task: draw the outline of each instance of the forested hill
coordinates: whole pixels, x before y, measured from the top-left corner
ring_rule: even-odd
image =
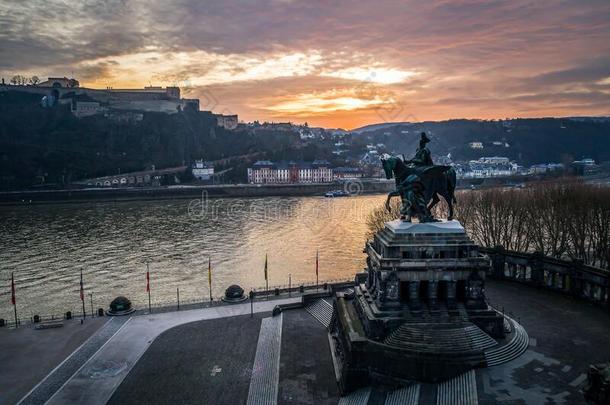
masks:
[[[259,131],[255,133],[247,131],[229,131],[215,126],[215,119],[210,112],[186,111],[170,115],[161,113],[145,113],[141,122],[113,119],[99,115],[79,119],[74,117],[67,106],[60,105],[53,108],[41,108],[39,95],[17,92],[2,92],[0,96],[0,190],[17,189],[38,185],[51,183],[61,187],[75,180],[124,172],[143,170],[153,165],[157,168],[171,167],[189,163],[196,159],[217,160],[233,156],[252,155],[252,159],[285,158],[310,159],[319,154],[327,155],[313,147],[301,147],[297,133]],[[232,166],[240,169],[229,172],[226,180],[243,181],[245,168],[252,161],[236,159]]]
[[[432,122],[373,125],[363,132],[344,136],[341,156],[333,155],[336,140],[329,136],[302,141],[296,130],[250,129],[226,130],[215,125],[215,118],[211,113],[187,110],[170,115],[162,113],[143,113],[143,120],[128,120],[100,115],[78,119],[72,115],[67,105],[45,108],[41,107],[39,95],[10,91],[0,93],[0,190],[21,189],[40,185],[62,187],[81,179],[133,171],[188,165],[195,159],[215,160],[216,171],[225,171],[224,180],[228,182],[246,182],[246,170],[255,160],[303,160],[326,159],[336,166],[355,164],[367,150],[367,145],[383,143],[380,152],[404,153],[407,157],[415,151],[421,130],[427,130],[432,140],[430,147],[434,156],[451,153],[454,161],[463,161],[493,155],[506,156],[524,165],[552,162],[568,163],[588,156],[599,163],[610,161],[610,121],[583,119],[522,119],[502,121],[458,120]],[[470,148],[469,142],[481,142],[483,149]]]
[[[538,119],[518,119],[498,121],[466,120],[453,120],[437,122],[425,122],[412,124],[402,123],[386,125],[379,128],[373,126],[357,135],[364,138],[365,143],[384,143],[389,150],[411,154],[417,146],[420,132],[424,130],[430,133],[431,142],[429,146],[435,156],[451,153],[454,160],[464,161],[485,156],[505,156],[525,165],[553,162],[566,163],[586,157],[592,158],[599,162],[610,161],[610,120],[578,118],[542,118]],[[468,145],[472,142],[482,142],[483,149],[473,149]]]

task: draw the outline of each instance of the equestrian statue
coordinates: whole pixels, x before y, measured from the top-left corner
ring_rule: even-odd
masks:
[[[400,196],[402,203],[400,211],[402,220],[410,222],[412,217],[417,217],[420,222],[437,222],[430,211],[440,200],[439,196],[443,197],[448,205],[448,220],[453,220],[453,205],[456,201],[454,193],[456,184],[456,171],[450,166],[434,165],[429,150],[426,145],[431,140],[422,131],[419,146],[412,160],[404,160],[400,157],[384,154],[381,159],[382,165],[387,179],[395,178],[396,190],[389,193],[386,202],[386,208],[390,211],[390,202],[392,197]]]

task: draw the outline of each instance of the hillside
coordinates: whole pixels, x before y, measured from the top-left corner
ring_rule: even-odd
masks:
[[[454,160],[458,161],[474,159],[484,156],[506,156],[525,165],[548,162],[568,162],[585,157],[590,157],[599,162],[610,161],[610,122],[606,120],[542,118],[540,119],[518,119],[501,121],[455,120],[436,122],[410,123],[396,124],[379,128],[373,128],[359,134],[367,143],[384,143],[389,150],[410,155],[416,149],[421,131],[428,131],[432,140],[429,146],[435,156],[451,153]],[[469,146],[469,142],[482,142],[483,149],[474,149]]]
[[[326,159],[336,166],[356,164],[366,151],[369,144],[385,144],[380,150],[410,156],[416,150],[421,130],[427,130],[432,140],[430,147],[434,156],[450,154],[455,162],[496,155],[506,156],[524,165],[549,162],[568,162],[589,156],[599,162],[610,161],[610,121],[603,119],[578,118],[568,119],[518,119],[506,121],[457,120],[439,122],[374,124],[360,129],[360,133],[338,133],[344,153],[339,156],[332,153],[339,138],[330,136],[331,131],[313,139],[301,140],[297,130],[252,129],[244,126],[232,131],[217,127],[215,117],[209,112],[186,110],[170,115],[162,113],[139,113],[139,119],[125,119],[125,113],[112,116],[97,115],[80,119],[73,117],[68,106],[40,107],[40,96],[21,92],[1,92],[0,97],[0,190],[40,187],[64,187],[77,180],[112,174],[143,170],[152,167],[161,168],[188,165],[195,159],[214,161],[217,171],[224,171],[224,182],[246,182],[246,168],[257,160],[303,160]],[[469,142],[481,142],[483,149],[472,149]]]
[[[298,134],[294,133],[266,131],[253,132],[245,130],[230,131],[216,126],[214,117],[210,112],[186,111],[170,115],[161,113],[144,113],[141,121],[118,119],[99,115],[78,119],[71,114],[68,106],[58,106],[51,108],[41,108],[39,95],[17,92],[2,92],[0,96],[0,189],[19,189],[42,184],[62,187],[75,180],[124,172],[142,170],[153,165],[157,168],[177,166],[202,158],[213,161],[234,157],[249,156],[245,159],[236,158],[231,163],[224,162],[219,164],[219,169],[233,168],[227,174],[225,181],[245,181],[245,168],[255,159],[287,158],[294,159],[312,159],[319,155],[331,155],[329,151],[322,151],[315,145],[302,147]]]

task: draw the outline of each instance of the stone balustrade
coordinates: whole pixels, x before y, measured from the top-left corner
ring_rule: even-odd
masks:
[[[507,279],[563,293],[577,298],[589,300],[610,310],[610,271],[583,264],[581,260],[562,260],[546,256],[538,252],[524,253],[505,250],[500,245],[493,248],[480,248],[481,253],[487,254],[491,262],[490,277],[498,279]]]

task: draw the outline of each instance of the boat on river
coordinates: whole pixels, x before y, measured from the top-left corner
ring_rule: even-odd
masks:
[[[326,193],[325,192],[325,197],[329,198],[342,197],[348,197],[350,196],[349,192],[342,190],[333,190]]]

